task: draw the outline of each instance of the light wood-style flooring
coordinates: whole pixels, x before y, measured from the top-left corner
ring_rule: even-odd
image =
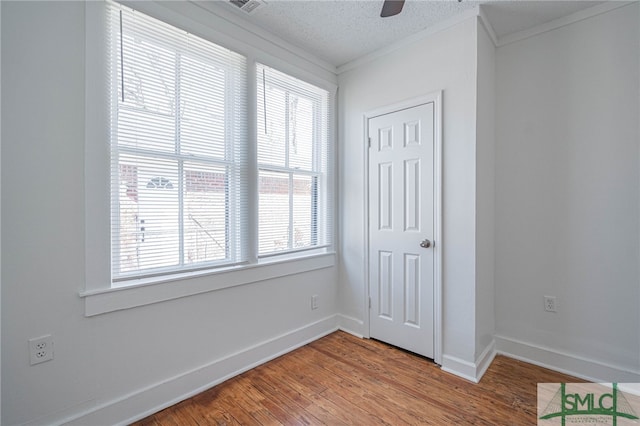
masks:
[[[445,372],[429,360],[373,340],[361,339],[343,332],[336,332],[229,380],[202,393],[135,423],[140,426],[163,425],[379,425],[536,425],[536,383],[541,382],[581,382],[575,378],[498,355],[478,385]]]

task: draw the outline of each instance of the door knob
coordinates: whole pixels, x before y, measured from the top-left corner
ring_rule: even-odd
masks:
[[[420,247],[425,248],[427,248],[431,247],[432,244],[431,244],[430,240],[426,239],[420,243]]]

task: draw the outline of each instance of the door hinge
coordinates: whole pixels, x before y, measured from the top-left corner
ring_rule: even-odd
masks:
[[[368,147],[371,148],[371,137],[369,137],[368,140]]]
[[[369,297],[368,301],[369,309],[371,309],[371,297]]]

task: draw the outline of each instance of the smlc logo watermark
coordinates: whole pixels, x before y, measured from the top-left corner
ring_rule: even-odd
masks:
[[[611,425],[618,426],[638,424],[640,409],[640,392],[634,391],[640,387],[636,385],[601,384],[595,383],[538,383],[538,425]],[[631,390],[626,392],[621,391],[621,387]]]

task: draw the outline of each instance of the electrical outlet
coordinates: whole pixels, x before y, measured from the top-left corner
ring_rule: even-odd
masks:
[[[54,356],[53,345],[53,339],[51,335],[46,335],[41,337],[28,340],[30,361],[30,365],[35,365],[47,361],[52,360]]]
[[[544,310],[548,312],[557,312],[557,301],[555,296],[544,296]]]
[[[311,298],[311,309],[314,310],[318,308],[318,296],[316,295],[312,295]]]

